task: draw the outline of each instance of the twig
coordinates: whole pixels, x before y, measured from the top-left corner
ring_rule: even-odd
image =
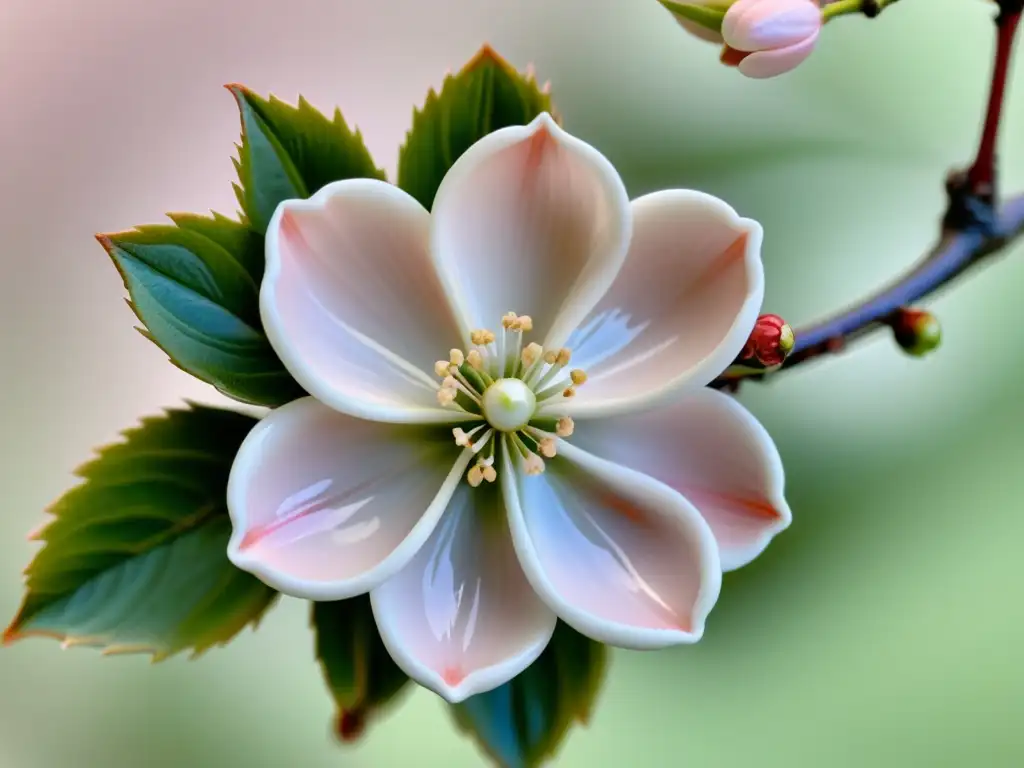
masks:
[[[847,310],[796,331],[793,349],[782,365],[768,372],[758,372],[744,367],[740,359],[710,386],[734,389],[741,380],[764,378],[814,359],[845,350],[851,342],[891,324],[900,311],[937,291],[1024,234],[1024,195],[1017,196],[996,209],[996,148],[1012,52],[1024,7],[1024,0],[1000,0],[1000,12],[996,20],[997,40],[990,95],[977,156],[968,170],[951,175],[947,182],[949,204],[943,219],[943,230],[939,242],[917,265],[885,287]]]

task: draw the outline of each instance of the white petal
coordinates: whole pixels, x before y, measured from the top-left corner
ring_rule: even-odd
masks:
[[[299,399],[271,412],[246,436],[232,467],[227,492],[233,531],[227,552],[232,562],[283,593],[312,600],[337,600],[365,593],[400,570],[428,538],[460,480],[471,456],[470,451],[458,452],[444,434],[415,427],[360,420],[334,411],[312,398]]]
[[[451,347],[461,346],[458,327],[429,255],[429,213],[407,193],[385,182],[371,179],[352,179],[329,184],[307,200],[289,200],[278,206],[266,234],[267,267],[261,290],[261,314],[270,342],[292,375],[310,394],[335,409],[358,417],[390,422],[450,422],[452,413],[437,406],[437,382],[431,374],[435,360],[446,358]]]
[[[730,396],[704,388],[666,407],[605,419],[577,421],[571,442],[602,457],[644,472],[675,489],[695,505],[707,521],[718,542],[723,570],[733,570],[750,562],[766,548],[774,536],[790,526],[792,515],[784,494],[784,468],[774,442],[754,416]]]
[[[589,378],[570,402],[559,402],[559,410],[574,416],[620,413],[676,395],[680,390],[701,388],[728,367],[744,345],[756,321],[763,300],[764,282],[760,251],[763,231],[757,222],[739,217],[731,207],[717,198],[696,191],[670,190],[644,196],[633,202],[634,234],[628,257],[614,284],[567,342],[573,353],[572,365],[586,370]]]
[[[537,341],[546,338],[545,345],[559,345],[609,287],[625,256],[631,231],[628,197],[620,177],[606,158],[594,148],[565,132],[545,112],[527,126],[502,128],[480,139],[455,162],[439,188],[432,211],[432,249],[441,276],[461,316],[464,332],[479,328],[494,329],[503,314],[510,311],[532,316]]]
[[[561,440],[558,457],[548,461],[545,473],[528,477],[505,466],[500,474],[516,551],[530,584],[561,619],[581,633],[612,646],[636,649],[650,649],[695,642],[703,635],[705,620],[717,599],[722,581],[717,548],[712,533],[696,509],[677,492],[647,476],[596,457]]]
[[[453,703],[500,686],[524,670],[543,652],[555,628],[556,618],[534,592],[524,577],[511,542],[498,487],[486,485],[474,490],[462,482],[431,537],[408,566],[371,593],[372,606],[383,641],[396,662],[411,677]]]

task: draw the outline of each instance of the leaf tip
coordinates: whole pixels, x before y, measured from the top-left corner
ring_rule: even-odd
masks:
[[[9,626],[5,629],[0,637],[0,646],[5,647],[9,647],[24,637],[21,631],[21,611],[12,621]]]
[[[463,75],[473,71],[479,67],[487,65],[493,65],[513,71],[515,71],[514,67],[492,47],[490,43],[485,42],[476,53],[464,66],[459,74]]]

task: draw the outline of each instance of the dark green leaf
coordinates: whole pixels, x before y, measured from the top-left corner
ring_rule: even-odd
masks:
[[[534,768],[554,755],[574,722],[587,723],[593,703],[603,681],[606,664],[606,648],[559,623],[551,642],[536,662],[509,683],[492,691],[472,697],[451,708],[458,727],[470,735],[501,768]]]
[[[240,202],[255,231],[264,233],[277,206],[284,200],[308,197],[330,182],[353,178],[385,178],[384,172],[376,166],[359,132],[349,128],[338,109],[331,120],[300,97],[297,106],[291,106],[272,96],[266,100],[238,84],[227,86],[237,101],[241,116],[242,138],[237,166],[241,187],[237,190]]]
[[[226,643],[248,624],[257,622],[276,597],[276,592],[229,563],[226,551],[231,528],[224,500],[229,471],[241,441],[257,421],[251,417],[201,405],[144,420],[140,426],[124,433],[126,440],[101,450],[98,457],[76,471],[84,481],[65,495],[48,510],[55,517],[34,538],[46,542],[26,571],[28,590],[20,611],[4,635],[5,642],[38,635],[55,637],[69,644],[101,646],[108,653],[147,652],[159,660],[188,648],[198,654],[213,646]]]
[[[348,600],[312,603],[312,623],[316,636],[316,653],[327,684],[337,707],[336,732],[345,741],[353,740],[361,734],[369,720],[393,702],[410,680],[393,661],[381,641],[367,595]]]
[[[414,110],[412,126],[399,156],[397,184],[429,210],[442,179],[461,154],[482,137],[503,127],[527,124],[543,112],[552,112],[550,95],[540,87],[533,76],[521,74],[486,45],[459,73],[446,78],[439,93],[431,90],[422,109]]]
[[[303,395],[301,388],[283,366],[263,332],[259,314],[258,285],[262,275],[262,238],[245,225],[221,216],[207,218],[185,214],[171,216],[178,226],[145,226],[132,231],[98,236],[120,273],[130,296],[129,304],[146,328],[142,333],[164,351],[177,366],[233,398],[258,405],[277,406]]]

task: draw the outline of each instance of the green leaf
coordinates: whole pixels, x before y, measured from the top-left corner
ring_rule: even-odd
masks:
[[[129,304],[145,327],[139,331],[162,349],[176,366],[217,388],[220,392],[244,402],[268,406],[282,405],[305,394],[286,370],[264,334],[259,315],[258,285],[263,272],[263,238],[243,224],[215,214],[212,219],[188,214],[171,215],[177,226],[144,226],[132,231],[97,236],[121,275],[130,297]]]
[[[351,599],[333,602],[312,603],[312,623],[316,636],[316,654],[330,692],[337,706],[336,732],[343,741],[351,741],[360,736],[369,720],[394,702],[410,680],[394,662],[381,641],[367,595]]]
[[[69,645],[100,646],[108,653],[151,653],[156,661],[190,648],[196,656],[214,645],[224,644],[250,623],[256,623],[278,594],[228,561],[226,550],[231,530],[225,497],[228,474],[239,445],[257,421],[250,416],[208,407],[192,405],[144,420],[139,427],[124,432],[125,441],[100,450],[98,457],[76,471],[85,481],[68,492],[49,509],[54,518],[34,538],[46,543],[26,570],[27,593],[18,614],[4,634],[6,644],[27,636],[51,636]]]
[[[385,178],[384,171],[376,166],[358,130],[350,130],[338,109],[331,120],[300,97],[297,106],[291,106],[273,96],[266,100],[238,84],[226,85],[235,98],[239,108],[242,128],[242,140],[236,165],[241,186],[235,189],[242,207],[256,232],[264,233],[277,206],[284,200],[306,198],[330,182],[353,178]]]
[[[439,94],[431,89],[421,110],[414,110],[412,125],[399,155],[397,184],[429,210],[442,180],[449,169],[466,150],[485,135],[504,127],[527,124],[543,112],[552,112],[551,98],[545,87],[541,89],[533,75],[522,75],[488,46],[484,46],[458,74],[446,76]]]
[[[660,4],[676,16],[695,23],[710,30],[720,33],[727,8],[711,7],[689,3],[675,2],[671,0],[659,0]]]
[[[492,691],[472,697],[460,704],[451,707],[457,726],[472,737],[497,765],[507,768],[533,768],[553,757],[574,722],[587,724],[593,704],[604,678],[607,661],[606,648],[559,623],[550,644],[534,664],[510,682]]]

